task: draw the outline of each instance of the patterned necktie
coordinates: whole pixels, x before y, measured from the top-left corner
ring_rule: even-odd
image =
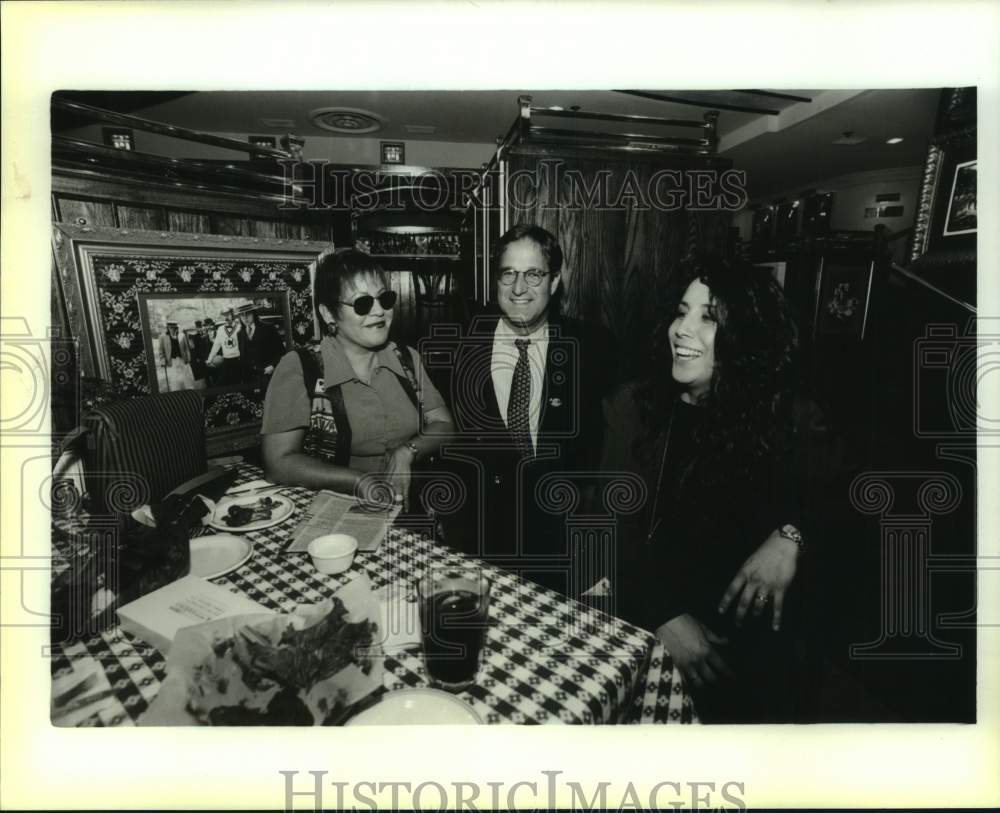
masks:
[[[516,338],[514,343],[519,355],[513,374],[507,413],[507,425],[516,446],[524,458],[531,458],[534,452],[530,433],[529,408],[531,393],[531,379],[527,350],[530,340]]]

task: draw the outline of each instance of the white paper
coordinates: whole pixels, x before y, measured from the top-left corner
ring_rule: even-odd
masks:
[[[296,553],[307,552],[309,543],[319,536],[335,533],[343,533],[357,538],[360,551],[376,551],[400,511],[400,506],[376,512],[366,510],[352,497],[325,490],[316,494],[293,533],[292,542],[285,552]]]

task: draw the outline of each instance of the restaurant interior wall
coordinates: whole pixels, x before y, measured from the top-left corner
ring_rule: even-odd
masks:
[[[481,143],[404,139],[406,164],[423,167],[457,167],[478,169],[491,155],[496,145],[489,143]],[[381,163],[380,139],[342,136],[328,136],[309,134],[305,138],[302,154],[304,159],[375,167]],[[176,158],[210,160],[245,159],[245,155],[238,155],[230,150],[194,142],[181,140],[139,130],[133,130],[135,151]],[[61,134],[99,144],[103,143],[103,127],[99,125],[86,125]],[[262,130],[253,132],[212,132],[213,135],[245,142],[250,135],[268,135],[278,139],[288,131]]]
[[[834,194],[830,225],[831,231],[871,231],[878,224],[884,225],[892,234],[912,227],[916,216],[917,200],[922,174],[922,166],[888,168],[881,170],[848,174],[818,181],[809,185],[815,190]],[[739,240],[750,241],[754,206],[767,205],[776,200],[794,201],[801,198],[803,189],[793,189],[767,195],[766,198],[751,200],[746,208],[733,217],[733,226],[739,230]],[[898,264],[904,264],[908,248],[908,241],[904,239],[892,243],[892,260]],[[900,215],[886,216],[884,209],[889,206],[903,208]],[[900,198],[887,202],[877,201],[877,195],[898,194]],[[883,213],[873,218],[871,210],[883,207]]]
[[[546,173],[538,170],[539,161],[558,155],[565,173],[579,171],[583,186],[594,183],[599,174],[606,174],[608,190],[622,189],[626,177],[636,177],[641,185],[660,169],[728,168],[728,160],[712,157],[678,156],[608,156],[580,157],[571,151],[542,155],[512,151],[509,173],[528,172],[542,182],[524,187],[527,193],[510,196],[522,205],[510,205],[509,224],[536,223],[555,233],[564,249],[562,311],[567,315],[608,328],[622,352],[623,376],[632,377],[644,374],[649,354],[628,351],[648,346],[649,337],[663,318],[662,295],[680,260],[691,251],[727,252],[730,217],[729,212],[643,209],[628,204],[609,208],[574,205],[572,188],[564,183],[556,196],[559,206],[551,207]]]

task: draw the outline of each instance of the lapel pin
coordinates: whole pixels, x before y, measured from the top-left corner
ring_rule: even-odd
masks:
[[[561,407],[563,402],[559,397],[555,397],[548,399],[549,406],[556,408]]]

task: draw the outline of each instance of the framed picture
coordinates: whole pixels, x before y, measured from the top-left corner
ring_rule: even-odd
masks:
[[[380,142],[381,148],[381,164],[396,164],[401,165],[405,164],[405,144],[402,142]]]
[[[266,387],[269,376],[288,347],[292,332],[288,291],[265,291],[245,293],[202,293],[180,296],[173,293],[141,292],[137,294],[150,389],[154,393],[188,389],[201,389],[209,393],[242,389],[246,386]]]
[[[313,342],[315,333],[311,288],[311,264],[330,244],[310,241],[134,231],[57,224],[52,231],[57,290],[78,345],[81,375],[102,381],[113,396],[119,398],[193,387],[205,395],[206,436],[212,453],[247,445],[259,429],[268,372],[278,345],[284,351]],[[252,348],[246,344],[247,333],[257,334]]]
[[[874,276],[875,260],[861,259],[854,261],[843,259],[829,259],[824,257],[820,259],[815,285],[816,291],[813,324],[813,340],[832,337],[842,340],[863,341],[867,331],[871,292]]]
[[[956,164],[950,192],[947,197],[947,210],[944,221],[943,237],[973,233],[977,231],[977,161],[973,160]]]
[[[977,171],[977,129],[973,126],[935,137],[928,150],[918,202],[910,260],[912,270],[950,293],[973,305],[976,300]]]

